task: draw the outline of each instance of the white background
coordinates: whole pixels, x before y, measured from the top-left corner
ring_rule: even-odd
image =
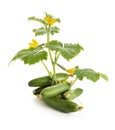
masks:
[[[115,128],[114,121],[115,123],[115,102],[114,104],[115,94],[114,78],[115,68],[114,57],[115,53],[114,49],[115,39],[115,5],[114,0],[47,0],[1,0],[0,3],[0,130],[23,130],[46,129],[54,130],[64,129],[71,130],[69,129],[90,130],[100,130],[98,129],[114,130]],[[66,61],[61,61],[66,67],[71,66],[78,65],[82,68],[91,68],[97,71],[107,74],[109,78],[109,82],[107,82],[102,79],[95,83],[85,80],[83,82],[77,81],[75,87],[82,87],[84,90],[84,92],[80,99],[84,107],[84,109],[80,112],[72,113],[68,114],[62,113],[48,107],[41,101],[32,95],[32,88],[29,88],[27,84],[30,79],[44,75],[40,64],[32,65],[34,66],[25,65],[19,60],[12,62],[9,67],[8,64],[11,59],[16,53],[18,51],[24,48],[28,48],[28,44],[34,36],[31,30],[35,27],[40,27],[34,22],[28,21],[27,18],[31,16],[43,17],[45,11],[57,17],[60,17],[62,22],[59,26],[61,29],[60,34],[56,34],[53,38],[63,42],[79,43],[84,47],[84,51],[76,58],[69,63]],[[38,36],[39,42],[43,42],[44,38]]]

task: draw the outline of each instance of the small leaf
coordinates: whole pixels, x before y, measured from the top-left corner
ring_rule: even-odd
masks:
[[[63,46],[61,42],[58,42],[57,40],[53,40],[47,44],[46,47],[52,50],[59,51],[60,51]]]
[[[59,29],[60,30],[58,27],[54,26],[52,26],[50,30],[50,32],[53,36],[54,34],[55,33],[59,33]]]
[[[76,69],[74,73],[77,77],[79,80],[83,80],[84,76],[85,77],[90,80],[94,82],[97,82],[95,81],[99,80],[100,76],[98,72],[97,74],[94,70],[90,69]]]
[[[35,34],[35,36],[42,35],[46,34],[46,31],[44,27],[40,27],[42,28],[34,29],[33,31]]]
[[[67,60],[69,60],[73,58],[79,54],[82,49],[83,51],[83,47],[82,47],[78,44],[73,44],[69,43],[71,44],[66,43],[65,45],[64,43],[64,48],[60,50],[62,56]]]
[[[60,23],[61,22],[60,18],[56,18],[56,22]]]
[[[29,17],[28,20],[31,20],[39,22],[45,25],[47,23],[42,19],[40,19],[33,16],[34,17]]]
[[[13,61],[19,59],[23,60],[24,62],[24,64],[29,64],[29,65],[37,63],[41,60],[47,60],[47,52],[46,51],[42,51],[42,47],[40,46],[39,46],[35,48],[24,49],[20,51],[15,55],[11,61]]]
[[[99,73],[100,77],[101,77],[107,81],[108,81],[108,79],[107,75],[103,74],[104,73]]]

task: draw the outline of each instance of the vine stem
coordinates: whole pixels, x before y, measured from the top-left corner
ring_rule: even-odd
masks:
[[[48,68],[44,62],[43,61],[42,59],[41,62],[45,68],[48,73],[51,78],[52,76]]]
[[[55,63],[57,66],[57,62],[59,58],[60,54],[59,52],[56,57],[56,53],[55,56]]]
[[[48,49],[49,56],[52,64],[54,77],[55,82],[57,82],[56,77],[56,68],[55,64],[56,64],[53,60],[53,59],[50,49]],[[50,41],[50,26],[51,28],[50,24],[47,30],[47,43],[51,42]]]
[[[77,76],[72,83],[71,86],[73,86],[77,79]]]

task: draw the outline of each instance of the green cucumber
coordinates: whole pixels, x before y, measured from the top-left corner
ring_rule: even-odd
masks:
[[[56,76],[57,80],[62,81],[67,80],[69,76],[67,73],[56,73]]]
[[[41,91],[41,95],[44,97],[52,97],[60,94],[70,89],[70,84],[66,83],[59,83],[61,84],[57,84],[46,88]]]
[[[71,112],[75,112],[81,109],[81,107],[77,106],[79,105],[71,101],[63,99],[60,99],[56,97],[45,98],[43,97],[44,102],[47,104],[51,107],[57,110],[67,113]]]
[[[45,87],[50,86],[55,84],[53,77],[51,78],[48,76],[44,76],[42,77],[36,78],[29,81],[28,84],[29,86],[34,87],[39,87],[40,86]],[[64,73],[57,73],[56,75],[57,81],[63,81],[68,80],[66,79],[70,76],[68,74]]]
[[[84,89],[78,88],[75,89],[67,91],[63,94],[63,97],[68,100],[72,100],[76,98],[82,94],[83,90]]]
[[[46,76],[42,77],[36,78],[28,82],[28,85],[32,87],[36,87],[40,86],[45,87],[52,85],[52,81],[49,76]]]
[[[39,95],[40,93],[45,87],[38,87],[38,88],[33,90],[33,94],[35,95]]]

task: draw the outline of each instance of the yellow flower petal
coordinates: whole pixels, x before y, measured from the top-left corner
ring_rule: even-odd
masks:
[[[40,44],[36,41],[38,40],[32,39],[31,43],[29,43],[29,48],[35,48]]]
[[[67,69],[67,72],[71,74],[73,74],[75,70],[75,68],[69,68],[71,69]]]
[[[49,17],[45,17],[44,20],[50,25],[52,25],[57,21],[53,18]]]

